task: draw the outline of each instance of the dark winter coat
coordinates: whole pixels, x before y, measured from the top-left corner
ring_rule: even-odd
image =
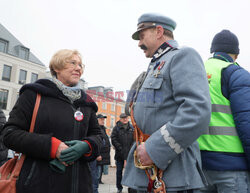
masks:
[[[106,127],[104,126],[100,126],[102,133],[103,145],[101,149],[100,154],[102,156],[102,160],[101,161],[97,161],[97,164],[100,165],[110,165],[110,149],[111,145],[109,139],[109,138],[106,132]]]
[[[97,107],[93,100],[82,91],[82,97],[72,104],[67,97],[64,96],[54,83],[47,79],[42,79],[33,84],[28,84],[23,86],[20,91],[20,95],[17,102],[11,112],[9,119],[4,128],[4,144],[9,148],[25,154],[26,158],[17,183],[17,193],[92,193],[92,181],[89,167],[87,162],[95,160],[102,142],[100,136],[101,132],[97,120],[96,115]],[[79,160],[75,161],[73,165],[67,166],[64,174],[60,174],[51,170],[49,166],[49,161],[51,161],[51,136],[63,141],[76,140],[86,140],[91,144],[92,150],[92,154],[88,157],[83,155]],[[37,92],[42,94],[41,101],[37,116],[34,133],[28,133]],[[78,108],[84,114],[83,121],[75,121],[74,114]]]
[[[119,121],[118,121],[112,131],[111,138],[112,145],[115,147],[115,160],[126,160],[131,147],[132,147],[134,141],[133,136],[134,128],[130,125],[132,124],[128,123],[128,128],[124,128],[124,125]]]
[[[8,153],[8,149],[4,146],[3,141],[3,137],[1,133],[3,127],[6,122],[6,118],[4,112],[3,113],[2,109],[0,109],[0,166],[4,164],[7,160]]]

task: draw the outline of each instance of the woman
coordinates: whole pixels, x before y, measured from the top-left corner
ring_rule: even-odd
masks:
[[[4,128],[4,144],[9,148],[25,154],[26,156],[17,184],[17,193],[92,193],[92,182],[88,164],[89,161],[95,160],[102,144],[100,136],[101,132],[96,117],[97,107],[95,103],[84,91],[80,89],[78,84],[84,68],[81,57],[78,51],[72,50],[59,50],[52,58],[50,62],[50,70],[52,75],[52,79],[41,79],[32,84],[25,85],[21,88],[18,100],[11,112],[9,119]],[[41,94],[41,101],[36,120],[34,133],[29,133],[29,128],[37,93]]]

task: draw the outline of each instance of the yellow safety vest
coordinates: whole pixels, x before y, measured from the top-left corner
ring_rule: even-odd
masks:
[[[209,126],[204,134],[199,137],[198,141],[200,150],[212,151],[221,152],[226,152],[243,153],[244,151],[236,130],[234,121],[230,106],[230,101],[224,97],[221,91],[221,75],[222,69],[226,67],[233,63],[226,62],[215,58],[212,58],[205,62],[205,66],[207,74],[209,85],[210,94],[211,98],[212,110],[211,118]]]

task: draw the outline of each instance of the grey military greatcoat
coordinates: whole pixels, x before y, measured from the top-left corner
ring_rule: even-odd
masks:
[[[206,74],[202,60],[198,53],[193,49],[188,47],[178,48],[178,44],[174,39],[166,42],[175,48],[165,54],[163,49],[157,53],[156,60],[150,63],[148,72],[137,96],[134,108],[134,114],[135,120],[142,132],[151,135],[149,139],[145,142],[146,150],[149,155],[158,168],[164,170],[163,180],[164,180],[168,191],[174,191],[190,189],[196,189],[204,186],[206,182],[201,169],[200,151],[196,139],[205,131],[209,124],[211,108],[209,90]],[[141,190],[147,190],[148,180],[144,170],[139,169],[134,166],[133,153],[136,147],[134,145],[130,151],[122,183],[126,186]],[[158,61],[163,64],[161,68],[154,68]]]

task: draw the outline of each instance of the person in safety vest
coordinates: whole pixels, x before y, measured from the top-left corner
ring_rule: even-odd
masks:
[[[197,141],[198,137],[202,134],[209,124],[211,112],[211,106],[208,86],[204,64],[199,54],[193,49],[189,47],[178,48],[178,42],[174,40],[173,33],[176,26],[176,22],[170,18],[160,14],[146,13],[141,16],[138,21],[137,30],[132,36],[133,40],[138,40],[138,45],[144,52],[146,57],[151,59],[147,71],[139,76],[134,84],[135,87],[130,90],[127,102],[131,104],[130,107],[131,120],[138,136],[143,136],[144,141],[134,144],[129,153],[126,167],[122,182],[126,186],[137,189],[137,192],[155,192],[182,193],[187,192],[191,193],[196,189],[204,187],[205,179],[202,171],[199,147]],[[139,137],[140,142],[143,139]],[[137,126],[135,127],[134,120]]]
[[[246,193],[250,192],[249,174],[250,164],[250,74],[235,62],[239,53],[239,44],[237,36],[228,30],[223,30],[214,36],[212,43],[210,52],[213,53],[213,57],[207,60],[205,64],[209,85],[211,99],[212,109],[211,119],[209,127],[205,133],[198,140],[201,152],[203,169],[208,181],[208,186],[200,191],[199,192],[233,193]]]

